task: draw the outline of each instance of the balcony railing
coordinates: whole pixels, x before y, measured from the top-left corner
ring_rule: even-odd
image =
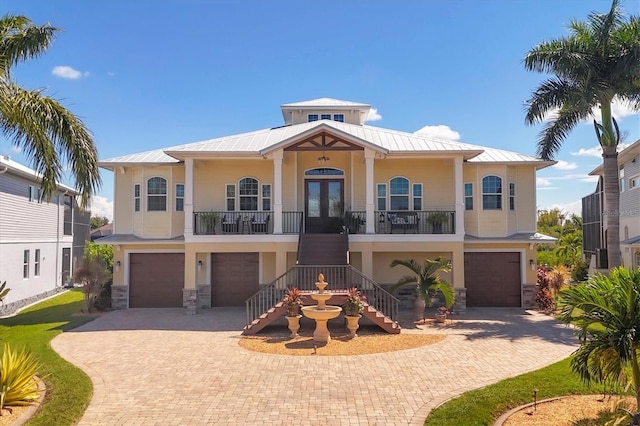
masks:
[[[403,210],[401,211],[375,211],[375,222],[374,230],[376,234],[455,234],[455,211],[411,211]],[[208,211],[208,212],[194,212],[194,235],[253,234],[273,234],[273,211]],[[304,219],[304,212],[296,211],[284,211],[282,215],[282,234],[296,234],[305,232]],[[361,234],[366,232],[366,211],[347,211],[344,216],[344,227],[352,234]]]

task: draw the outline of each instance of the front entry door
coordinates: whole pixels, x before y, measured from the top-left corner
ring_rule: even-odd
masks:
[[[343,180],[335,180],[324,179],[320,180],[305,180],[305,197],[306,233],[336,233],[340,232],[342,224],[341,218],[343,211]]]

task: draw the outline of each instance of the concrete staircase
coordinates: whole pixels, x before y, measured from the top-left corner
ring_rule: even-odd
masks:
[[[348,234],[301,234],[298,249],[298,265],[347,265],[348,239]]]

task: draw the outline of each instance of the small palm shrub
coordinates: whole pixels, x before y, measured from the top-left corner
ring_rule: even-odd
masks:
[[[39,364],[33,355],[24,349],[20,351],[14,350],[8,345],[5,345],[0,361],[0,413],[7,406],[29,405],[39,397],[37,384],[34,378],[39,368]]]

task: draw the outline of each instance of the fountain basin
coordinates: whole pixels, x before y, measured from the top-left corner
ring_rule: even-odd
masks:
[[[302,307],[302,311],[303,315],[311,319],[325,321],[335,318],[339,316],[342,310],[342,308],[338,306],[327,306],[323,309],[321,309],[316,306],[306,306]]]

